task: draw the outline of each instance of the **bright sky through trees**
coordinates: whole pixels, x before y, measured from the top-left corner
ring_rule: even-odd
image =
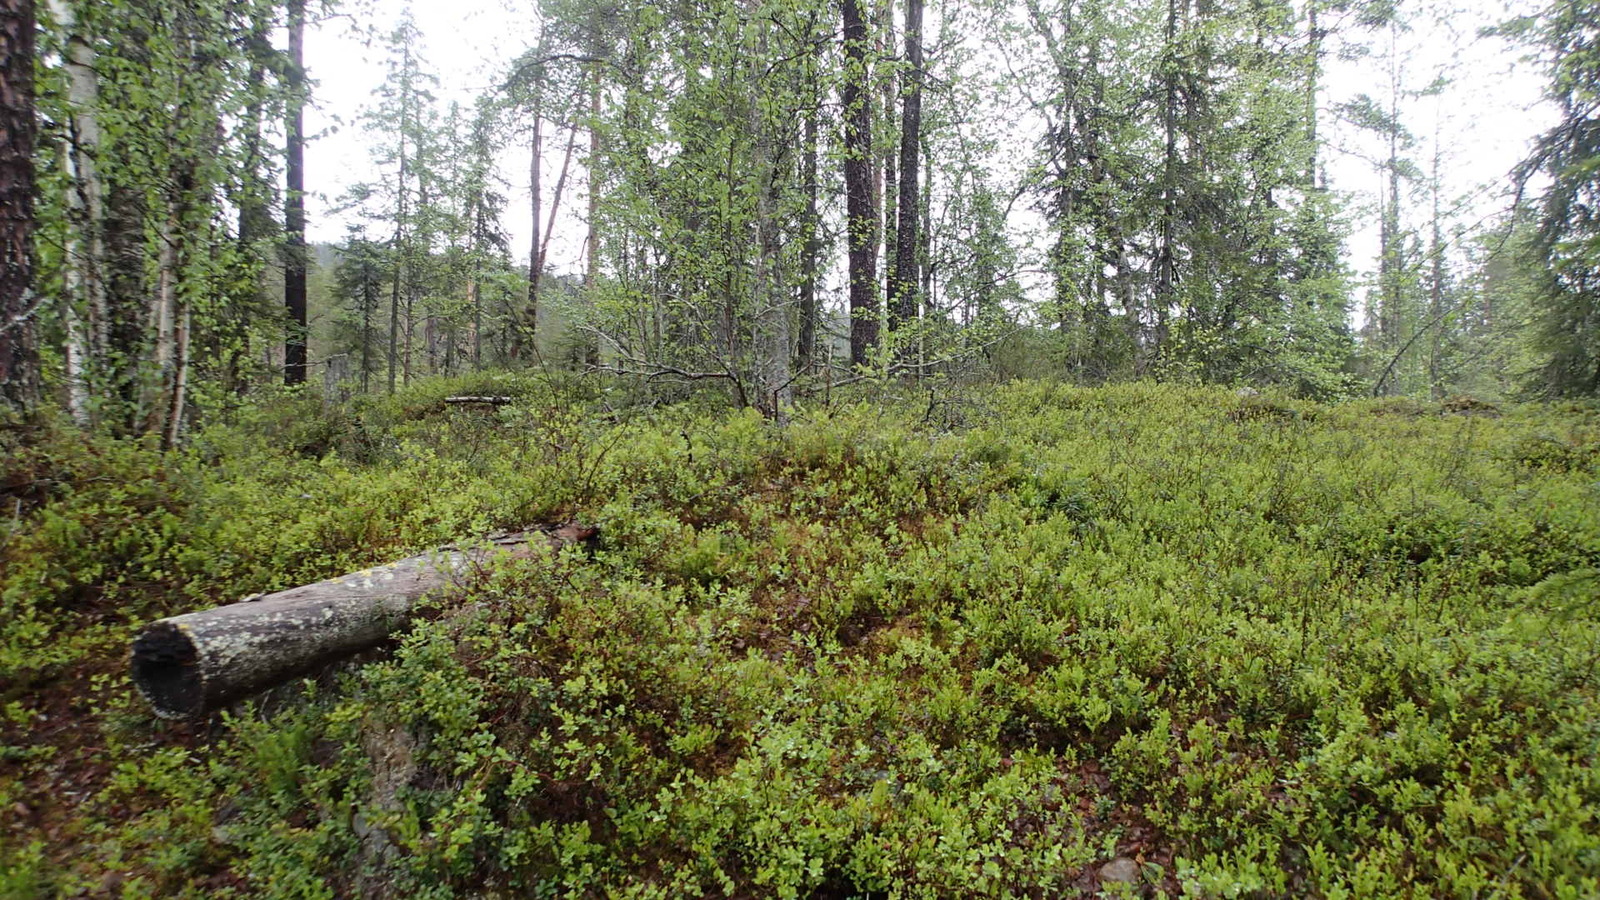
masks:
[[[310,133],[319,134],[309,162],[313,240],[342,241],[347,218],[337,211],[339,196],[353,184],[373,179],[370,156],[357,118],[384,77],[381,45],[366,33],[386,34],[408,7],[423,37],[426,62],[439,77],[441,106],[454,99],[466,104],[492,87],[509,61],[533,42],[537,13],[531,6],[496,0],[413,3],[402,0],[374,0],[355,29],[346,16],[325,24],[308,40],[308,62],[318,83]],[[1555,113],[1540,99],[1542,75],[1500,39],[1478,37],[1479,30],[1510,18],[1515,13],[1497,0],[1478,0],[1447,15],[1435,10],[1413,11],[1411,26],[1396,40],[1404,59],[1400,73],[1407,91],[1419,91],[1441,76],[1451,83],[1436,95],[1409,98],[1402,102],[1422,155],[1436,133],[1443,144],[1442,167],[1447,205],[1462,226],[1472,227],[1505,208],[1509,171],[1527,152],[1532,139],[1552,123]],[[1371,163],[1381,151],[1376,138],[1328,115],[1330,153],[1323,158],[1332,188],[1354,194],[1349,258],[1358,271],[1370,274],[1377,251],[1375,197],[1381,178]],[[1327,110],[1362,93],[1379,96],[1387,90],[1388,71],[1372,55],[1385,51],[1385,35],[1365,36],[1372,53],[1330,57],[1322,104]],[[531,225],[527,202],[529,157],[525,140],[513,139],[499,162],[509,200],[505,218],[515,253],[524,256]],[[581,205],[568,205],[551,253],[554,271],[581,272]],[[547,184],[554,180],[560,159],[546,158]],[[1037,134],[1027,123],[1012,123],[1020,133]],[[587,189],[578,171],[575,183],[579,191]]]

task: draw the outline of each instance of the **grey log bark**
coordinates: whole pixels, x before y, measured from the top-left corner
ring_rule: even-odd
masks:
[[[598,532],[593,528],[569,523],[550,532],[524,532],[495,540],[484,547],[463,550],[451,548],[225,606],[159,620],[148,626],[133,642],[131,656],[132,681],[161,718],[196,718],[238,699],[381,643],[405,624],[420,601],[455,583],[459,576],[507,551],[514,557],[532,555],[540,543],[555,547],[592,540]]]
[[[452,405],[472,405],[476,404],[500,406],[512,403],[514,398],[506,396],[489,396],[453,396],[444,398],[444,402],[447,406]]]

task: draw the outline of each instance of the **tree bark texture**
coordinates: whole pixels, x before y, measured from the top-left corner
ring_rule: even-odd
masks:
[[[546,548],[590,541],[598,534],[594,528],[569,523],[548,533],[535,531],[514,534],[472,549],[447,548],[336,578],[216,608],[159,620],[146,627],[133,643],[131,655],[132,680],[159,716],[173,719],[198,717],[241,698],[376,645],[405,625],[419,602],[456,583],[463,576],[504,554],[525,559]]]
[[[898,215],[898,153],[896,104],[898,75],[894,61],[898,60],[894,37],[894,0],[880,0],[873,11],[873,35],[875,43],[875,59],[892,63],[879,67],[876,76],[882,106],[880,122],[883,130],[877,138],[876,145],[881,156],[875,174],[874,192],[879,201],[878,235],[883,262],[882,283],[885,292],[880,303],[879,314],[893,327],[889,320],[892,298],[889,292],[889,283],[892,278]]]
[[[842,0],[843,48],[847,64],[841,95],[845,117],[844,177],[846,185],[851,365],[864,365],[878,341],[879,324],[876,282],[877,209],[871,127],[873,112],[870,94],[870,71],[867,59],[867,28],[860,0]]]
[[[35,133],[33,102],[34,14],[33,0],[0,0],[0,409],[27,410],[37,402],[38,380],[34,317],[37,307],[32,292],[33,173],[32,157]]]
[[[522,326],[516,331],[515,358],[520,360],[524,342],[530,343],[536,339],[542,275],[542,237],[541,233],[542,201],[542,165],[543,159],[542,102],[544,86],[542,78],[536,90],[532,113],[530,181],[532,224],[527,294]]]
[[[919,282],[918,273],[918,229],[921,210],[919,191],[919,166],[922,70],[922,0],[906,0],[904,44],[908,69],[904,76],[899,160],[898,219],[896,234],[894,267],[889,286],[890,328],[899,328],[917,319]]]
[[[291,0],[288,7],[289,57],[288,83],[289,88],[286,115],[285,276],[285,307],[288,319],[288,328],[285,345],[285,385],[304,384],[307,375],[307,272],[303,112],[305,103],[304,52],[305,0]]]

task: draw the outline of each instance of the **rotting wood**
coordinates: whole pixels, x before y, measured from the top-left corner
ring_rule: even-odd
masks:
[[[502,555],[525,558],[538,553],[541,546],[556,547],[592,541],[599,533],[595,528],[572,523],[547,531],[523,531],[497,538],[475,547],[450,546],[385,565],[268,595],[259,595],[233,604],[163,619],[148,625],[132,644],[130,664],[134,683],[159,716],[172,719],[193,718],[380,643],[409,621],[418,602],[457,582],[458,577]]]

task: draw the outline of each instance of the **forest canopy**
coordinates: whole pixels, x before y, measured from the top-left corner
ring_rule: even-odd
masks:
[[[1594,9],[1583,0],[1557,1],[1420,55],[1411,34],[1462,34],[1464,12],[1392,2],[1132,3],[1110,0],[987,2],[729,2],[685,6],[548,0],[525,11],[536,36],[472,100],[444,102],[411,13],[368,4],[201,0],[176,6],[127,0],[10,3],[5,176],[9,266],[0,315],[0,380],[10,408],[62,408],[81,424],[178,443],[187,427],[269,383],[321,381],[325,392],[391,390],[421,375],[549,365],[723,388],[734,401],[776,416],[819,385],[868,376],[1050,376],[1087,384],[1139,378],[1274,387],[1311,399],[1371,395],[1518,397],[1593,395],[1600,387],[1594,271],[1597,257]],[[1459,151],[1418,108],[1448,91],[1459,70],[1438,61],[1490,42],[1515,48],[1558,120],[1496,184],[1465,197],[1448,172]],[[386,80],[355,123],[370,151],[367,173],[336,200],[347,239],[308,247],[304,173],[319,147],[304,125],[320,62],[305,57],[306,30],[356,28],[386,61]],[[1371,206],[1329,185],[1329,158],[1364,158],[1380,191]],[[1354,58],[1369,71],[1370,91],[1335,93],[1328,74]],[[557,272],[551,246],[578,248],[579,269]],[[532,160],[521,178],[503,171],[511,149]],[[533,228],[511,246],[508,206]]]

